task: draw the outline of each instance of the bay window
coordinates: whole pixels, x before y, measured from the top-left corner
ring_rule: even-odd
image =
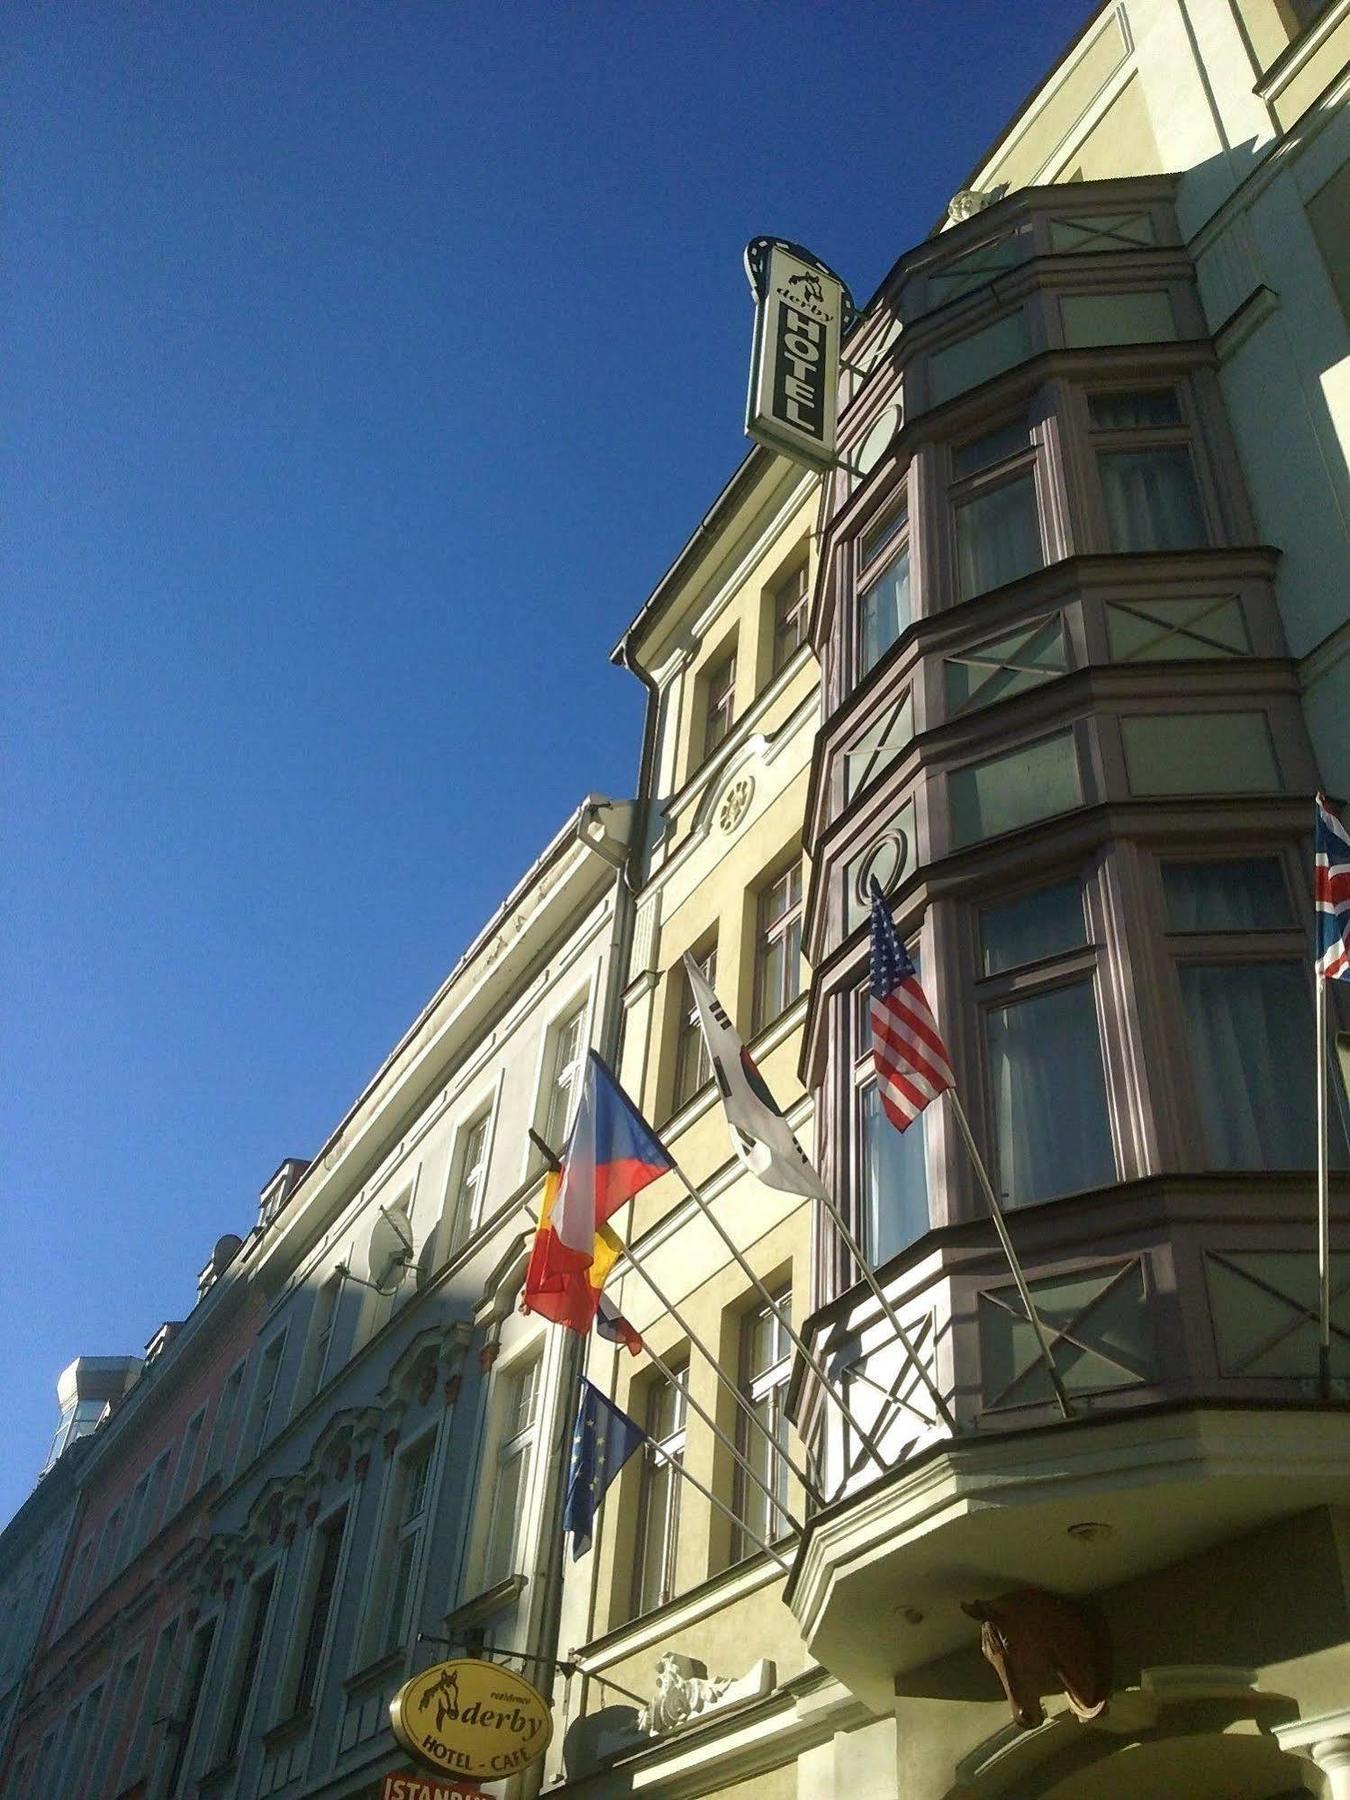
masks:
[[[951,498],[954,517],[958,599],[963,601],[1000,586],[1042,567],[1045,560],[1038,512],[1033,445],[1025,419],[1005,423],[953,448]]]
[[[865,988],[855,996],[853,1011],[853,1106],[857,1208],[854,1230],[872,1266],[881,1266],[926,1233],[930,1226],[926,1155],[927,1110],[902,1133],[892,1123],[882,1108],[873,1059],[869,990]],[[911,944],[909,953],[918,967],[918,948]]]
[[[1088,395],[1089,428],[1100,483],[1109,548],[1118,552],[1147,552],[1205,547],[1212,539],[1191,455],[1190,435],[1175,388],[1101,391]]]

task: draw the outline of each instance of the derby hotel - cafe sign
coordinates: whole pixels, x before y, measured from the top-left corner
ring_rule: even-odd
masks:
[[[854,316],[852,299],[843,281],[802,247],[778,239],[756,238],[746,247],[745,265],[757,305],[746,418],[746,435],[792,460],[823,471],[836,463],[836,434],[841,337]]]
[[[553,1733],[549,1706],[538,1691],[508,1668],[475,1659],[459,1659],[437,1663],[406,1682],[390,1702],[391,1727],[398,1742],[418,1759],[449,1775],[491,1780],[514,1774],[544,1754]]]

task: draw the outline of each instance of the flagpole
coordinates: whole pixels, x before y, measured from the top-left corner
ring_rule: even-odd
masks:
[[[722,1500],[685,1468],[679,1457],[647,1436],[644,1446],[659,1456],[687,1481],[780,1567],[785,1575],[791,1573],[789,1564],[759,1536],[750,1530]]]
[[[624,1258],[632,1270],[641,1276],[656,1300],[691,1344],[709,1363],[718,1379],[732,1396],[744,1415],[766,1440],[775,1456],[781,1456],[785,1464],[801,1484],[810,1502],[819,1509],[825,1505],[823,1497],[809,1477],[795,1462],[786,1449],[775,1440],[740,1389],[727,1379],[715,1357],[634,1253],[632,1246],[624,1246]],[[522,1203],[522,1209],[533,1221],[535,1216],[526,1203]],[[653,1361],[657,1360],[644,1339],[644,1348]],[[688,1396],[702,1417],[709,1416]],[[789,1520],[797,1531],[802,1529],[789,1515]],[[721,1436],[720,1429],[713,1424],[713,1429]]]
[[[1073,1416],[1065,1389],[1054,1362],[1044,1325],[1033,1303],[1022,1267],[1008,1232],[1004,1216],[973,1134],[960,1096],[954,1086],[947,1089],[966,1148],[985,1195],[1004,1253],[1012,1272],[1028,1320],[1032,1325],[1062,1416],[1067,1420]]]
[[[853,1418],[843,1397],[835,1388],[820,1362],[782,1311],[702,1195],[693,1185],[672,1156],[672,1169],[686,1191],[709,1221],[745,1276],[749,1280],[802,1356],[828,1396],[832,1399],[879,1469],[884,1473],[890,1473],[891,1465],[887,1463],[874,1437]]]
[[[1319,1335],[1318,1362],[1318,1387],[1320,1398],[1331,1398],[1330,1339],[1331,1284],[1327,1056],[1326,1051],[1327,981],[1315,964],[1316,1103],[1318,1231]]]
[[[762,1492],[772,1508],[779,1512],[796,1534],[801,1535],[804,1528],[783,1502],[779,1501],[765,1481],[760,1478],[745,1455],[717,1424],[710,1412],[695,1398],[689,1387],[644,1340],[643,1348],[653,1364],[675,1390],[682,1395],[686,1403],[708,1426],[716,1438],[732,1455],[745,1474]],[[767,1430],[765,1434],[771,1444],[775,1455],[781,1451]]]

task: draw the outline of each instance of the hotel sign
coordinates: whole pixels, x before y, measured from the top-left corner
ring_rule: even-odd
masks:
[[[841,279],[801,247],[779,239],[754,239],[745,252],[746,268],[757,303],[746,421],[746,435],[793,460],[821,470],[835,465],[840,347],[842,332],[854,313],[850,294]]]
[[[508,1668],[475,1659],[458,1659],[433,1665],[403,1685],[390,1703],[391,1726],[398,1742],[418,1759],[453,1776],[492,1780],[516,1773],[543,1755],[552,1736],[552,1718],[547,1702],[534,1688]]]

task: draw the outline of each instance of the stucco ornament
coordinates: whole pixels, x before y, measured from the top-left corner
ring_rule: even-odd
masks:
[[[729,834],[737,829],[747,814],[754,792],[754,779],[748,774],[739,777],[728,786],[718,809],[718,822],[722,830]]]
[[[771,1692],[776,1682],[776,1665],[762,1659],[740,1680],[717,1676],[709,1677],[702,1661],[669,1651],[657,1660],[655,1693],[650,1704],[638,1712],[637,1730],[652,1736],[666,1736],[707,1715]]]
[[[1058,1690],[1063,1691],[1075,1716],[1085,1721],[1100,1717],[1108,1709],[1112,1677],[1112,1647],[1105,1621],[1098,1607],[1090,1601],[1068,1599],[1033,1587],[1010,1591],[990,1601],[963,1603],[962,1610],[981,1623],[981,1650],[999,1676],[1016,1722],[1026,1728],[1038,1727],[1046,1719],[1040,1696]]]
[[[954,194],[949,203],[948,216],[950,222],[959,223],[974,216],[991,204],[994,198],[992,194],[972,189],[963,189]]]

